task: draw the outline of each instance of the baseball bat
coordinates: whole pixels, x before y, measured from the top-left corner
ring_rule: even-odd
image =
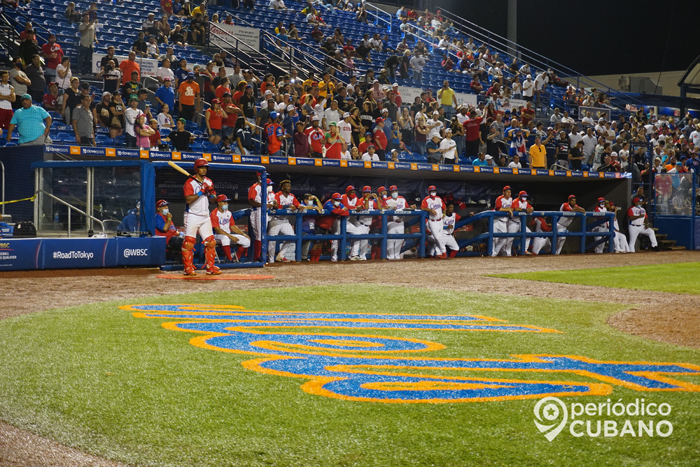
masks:
[[[168,161],[167,164],[177,171],[188,177],[191,177],[192,175],[172,161]]]

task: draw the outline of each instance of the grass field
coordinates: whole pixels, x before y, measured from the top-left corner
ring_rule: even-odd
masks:
[[[642,392],[614,385],[611,396],[562,397],[565,402],[633,401],[639,397],[672,405],[673,434],[669,437],[576,438],[564,432],[550,444],[533,424],[533,409],[538,399],[438,404],[390,404],[341,400],[303,391],[304,379],[262,373],[245,368],[240,364],[258,357],[199,348],[188,342],[197,335],[163,328],[164,319],[138,319],[118,306],[134,304],[206,304],[239,305],[249,310],[265,310],[460,315],[478,315],[507,320],[508,324],[537,326],[561,331],[557,333],[491,332],[384,329],[379,330],[343,329],[342,333],[419,339],[441,344],[444,348],[430,352],[430,358],[508,359],[517,354],[577,355],[601,360],[691,363],[700,366],[700,351],[646,340],[614,330],[604,320],[625,305],[363,285],[349,291],[348,287],[312,287],[166,296],[98,304],[45,312],[0,321],[0,418],[53,439],[105,457],[143,465],[253,466],[536,465],[696,465],[700,454],[700,392]],[[519,378],[580,382],[593,382],[586,375],[532,373]],[[296,327],[293,332],[330,333],[334,330]],[[688,383],[700,384],[700,375],[676,377]],[[488,376],[513,379],[512,372],[494,372]]]
[[[576,284],[656,291],[686,294],[700,294],[700,263],[683,263],[637,266],[551,271],[491,275],[495,277],[510,278],[571,284]]]

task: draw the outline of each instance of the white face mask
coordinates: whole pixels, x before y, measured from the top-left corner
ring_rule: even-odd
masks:
[[[164,209],[161,211],[163,215],[166,215],[166,217],[169,213],[169,209],[165,208],[167,209]]]
[[[228,204],[225,204],[221,206],[221,207],[223,211],[227,211],[228,209]]]
[[[338,201],[333,201],[333,205],[335,206],[339,206],[340,204],[340,202]]]
[[[268,186],[267,188],[267,192],[270,193],[274,192],[273,191],[273,190],[272,186]]]
[[[436,192],[435,191],[431,191],[430,194],[431,197],[435,197],[436,196]]]
[[[392,194],[391,192],[391,196],[393,199],[397,199],[398,198],[398,194],[397,192],[393,192]]]
[[[306,203],[308,206],[313,206],[314,202],[313,204],[313,200],[307,200]]]

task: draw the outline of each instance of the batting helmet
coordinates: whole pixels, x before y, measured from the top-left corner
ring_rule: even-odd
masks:
[[[195,169],[199,169],[201,167],[209,167],[209,165],[206,159],[202,158],[200,158],[195,161],[194,166]]]

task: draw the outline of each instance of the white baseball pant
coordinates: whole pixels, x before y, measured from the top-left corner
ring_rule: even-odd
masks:
[[[616,231],[614,238],[614,249],[616,253],[630,253],[630,248],[625,235],[621,233]]]
[[[365,234],[369,232],[369,228],[361,224],[355,224],[351,222],[347,222],[346,227],[346,233],[352,235],[361,235]],[[364,240],[352,240],[351,256],[360,256],[360,249],[363,244]]]
[[[250,247],[250,241],[247,237],[240,235],[235,234],[231,234],[236,240],[236,245],[241,247],[246,248]],[[231,246],[231,240],[229,236],[221,234],[216,234],[215,237],[216,240],[219,241],[222,246]]]
[[[493,240],[492,257],[498,256],[502,249],[506,248],[507,240],[509,239],[502,237],[494,237]],[[494,233],[506,233],[508,230],[508,221],[504,218],[494,218],[493,225],[493,229]],[[511,252],[506,252],[509,257]]]
[[[404,239],[388,239],[387,242],[387,259],[392,260],[397,260],[401,259],[401,250],[404,243]],[[397,222],[391,221],[387,223],[387,234],[404,234],[404,221]]]
[[[294,235],[294,230],[289,221],[287,220],[276,220],[269,223],[268,236],[281,235]],[[275,259],[276,243],[275,241],[268,241],[268,262],[273,264]],[[280,249],[279,256],[285,257],[290,247],[295,244],[291,241],[283,241]]]
[[[641,234],[649,237],[651,242],[652,247],[657,247],[657,241],[655,236],[655,232],[651,228],[647,227],[630,224],[629,227],[629,246],[630,252],[634,253],[635,251],[637,237]]]
[[[551,242],[550,238],[537,237],[533,239],[533,245],[532,252],[537,255],[542,249],[546,247],[547,248],[551,251]]]
[[[184,214],[184,225],[186,237],[196,238],[198,232],[200,235],[202,240],[205,240],[213,235],[213,230],[210,217],[208,216],[201,216],[187,212]]]
[[[253,229],[254,239],[260,241],[261,239],[261,208],[256,208],[252,210],[250,217],[250,221],[252,229]],[[266,225],[268,224],[269,220],[269,212],[266,218]]]
[[[560,254],[566,241],[567,237],[559,237],[557,240],[557,244],[556,255]],[[561,225],[562,224],[557,224],[557,231],[561,233],[565,233],[569,231],[567,229],[566,227]]]
[[[595,253],[602,253],[604,252],[605,242],[603,242],[603,243],[596,246],[595,249]],[[602,226],[596,227],[592,230],[598,232],[603,232],[608,231],[608,227],[604,225]],[[604,237],[594,237],[595,242],[596,241],[600,240]]]
[[[437,251],[436,253],[438,256],[446,253],[445,240],[443,234],[443,224],[442,220],[434,221],[428,219],[427,226],[429,231],[435,241],[435,247]]]
[[[331,257],[333,261],[337,261],[338,257],[337,255],[338,251],[339,240],[331,240]],[[332,229],[334,235],[339,235],[341,232],[341,221],[338,217],[334,221]]]
[[[508,220],[508,233],[520,233],[521,226],[520,223],[520,219],[516,220]],[[512,252],[512,245],[515,239],[516,238],[509,238],[506,246],[508,253]],[[528,250],[530,245],[531,239],[526,237],[526,245],[525,249]],[[529,233],[532,231],[526,226],[526,232]]]
[[[360,240],[360,245],[359,254],[361,257],[366,259],[367,255],[371,252],[370,251],[369,239]],[[370,234],[370,225],[358,224],[358,225],[362,230],[362,234]]]

